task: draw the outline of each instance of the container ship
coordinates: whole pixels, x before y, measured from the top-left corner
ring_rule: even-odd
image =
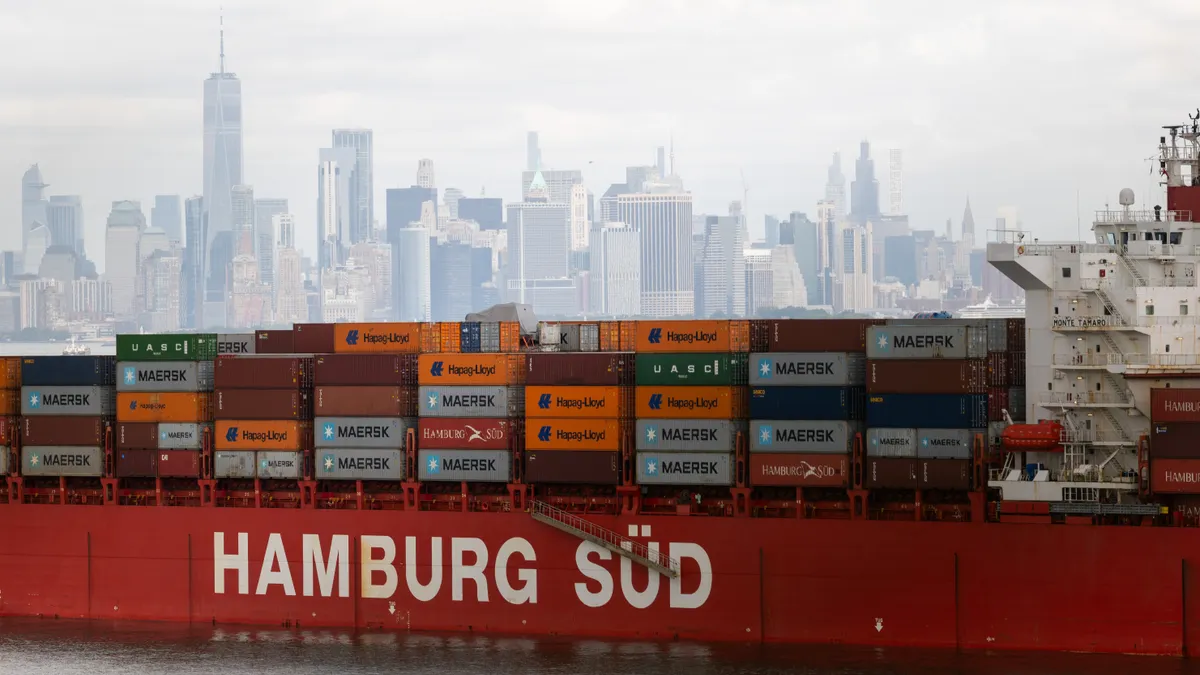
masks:
[[[1190,655],[1200,649],[1200,336],[1196,321],[1200,163],[1196,120],[1169,128],[1158,144],[1167,206],[1138,211],[1131,191],[1121,191],[1119,210],[1098,213],[1091,242],[1050,243],[1007,231],[988,244],[987,260],[1026,292],[1026,318],[960,318],[592,322],[467,321],[456,323],[307,324],[244,335],[119,335],[115,354],[0,359],[0,615],[50,618],[151,620],[292,627],[1004,649]]]

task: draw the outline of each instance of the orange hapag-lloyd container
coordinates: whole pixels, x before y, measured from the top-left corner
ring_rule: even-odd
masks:
[[[525,407],[527,416],[537,418],[620,418],[629,416],[632,396],[630,388],[610,386],[540,386],[525,388]]]
[[[418,385],[476,385],[483,386],[516,384],[523,373],[524,358],[520,355],[492,353],[431,353],[418,356]]]
[[[132,392],[118,392],[117,397],[117,420],[124,422],[151,422],[186,423],[207,421],[212,419],[210,393],[174,392],[166,393]]]
[[[620,419],[584,418],[526,418],[525,444],[527,450],[615,451],[621,449],[622,426]]]
[[[685,321],[637,321],[635,351],[663,353],[677,352],[746,352],[749,348],[749,322],[744,320],[689,320]]]
[[[636,390],[636,418],[682,419],[735,419],[746,416],[746,387],[688,386],[638,386]]]
[[[334,353],[411,353],[421,351],[421,323],[399,323],[377,322],[375,323],[335,323],[334,334]]]
[[[304,423],[292,420],[220,420],[215,423],[214,441],[216,450],[263,450],[296,451],[306,448],[312,437],[311,423]]]

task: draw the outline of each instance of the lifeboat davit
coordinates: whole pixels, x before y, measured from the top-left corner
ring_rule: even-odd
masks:
[[[1042,420],[1035,424],[1011,424],[1001,432],[1001,443],[1004,448],[1011,451],[1062,451],[1060,440],[1063,429],[1062,424],[1056,421]]]

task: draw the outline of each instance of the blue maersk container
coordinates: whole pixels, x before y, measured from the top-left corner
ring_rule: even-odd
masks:
[[[114,387],[116,382],[116,356],[80,355],[61,356],[27,356],[22,359],[21,377],[23,386],[95,386]]]
[[[967,428],[985,428],[988,422],[988,398],[986,394],[972,395],[948,394],[873,394],[867,398],[866,411],[866,425],[873,428],[910,427],[944,429]]]
[[[863,387],[764,386],[750,388],[749,415],[750,419],[777,420],[830,420],[843,421],[862,420],[865,394]]]

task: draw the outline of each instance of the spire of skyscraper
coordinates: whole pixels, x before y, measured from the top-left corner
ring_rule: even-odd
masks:
[[[975,225],[970,203],[968,196],[961,225],[961,232],[964,239],[965,239],[969,236],[973,242],[974,238],[975,232]]]

